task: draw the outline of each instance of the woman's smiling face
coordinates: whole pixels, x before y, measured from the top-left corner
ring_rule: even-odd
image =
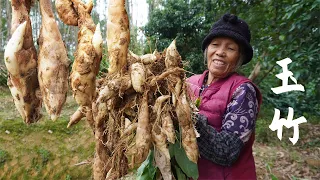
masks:
[[[233,39],[226,37],[218,37],[213,39],[207,48],[207,55],[208,69],[210,73],[213,77],[219,78],[223,78],[227,76],[236,69],[236,66],[238,61],[240,57],[240,50],[239,46]]]

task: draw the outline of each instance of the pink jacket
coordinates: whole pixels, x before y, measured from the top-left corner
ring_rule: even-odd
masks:
[[[234,73],[226,78],[221,79],[213,83],[201,93],[201,103],[199,109],[200,113],[204,115],[208,118],[208,124],[212,126],[219,132],[221,131],[223,116],[232,97],[233,92],[243,83],[250,82],[254,85],[250,80],[236,73]],[[210,161],[200,157],[198,163],[199,175],[199,179],[256,179],[255,165],[253,156],[252,151],[252,146],[254,142],[254,132],[244,146],[237,161],[230,167],[221,166]],[[200,89],[203,83],[205,76],[208,71],[206,71],[200,75],[194,75],[188,79],[189,91],[190,98],[194,101],[199,97]],[[259,105],[260,106],[262,98],[259,89],[255,87],[256,89]]]

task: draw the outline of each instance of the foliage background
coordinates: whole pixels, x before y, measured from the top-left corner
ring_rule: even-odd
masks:
[[[157,4],[151,14],[149,22],[144,28],[147,35],[157,47],[153,47],[161,50],[168,46],[169,42],[176,37],[179,51],[183,57],[189,64],[188,68],[191,72],[200,73],[204,70],[203,56],[201,52],[201,44],[213,23],[219,19],[224,13],[232,13],[237,15],[248,23],[250,27],[252,36],[251,43],[254,49],[254,56],[251,62],[240,70],[240,73],[248,76],[256,63],[260,62],[262,66],[261,71],[255,82],[260,88],[263,94],[264,106],[280,109],[284,116],[286,116],[288,107],[293,107],[296,114],[303,115],[307,117],[315,116],[319,116],[320,110],[320,78],[318,75],[320,72],[320,33],[319,24],[320,0],[309,0],[301,1],[295,0],[273,1],[247,0],[249,1],[235,0],[226,1],[220,0],[213,1],[207,0],[168,0],[164,1],[155,1]],[[274,76],[282,71],[281,67],[275,63],[287,57],[291,58],[293,62],[289,66],[289,70],[293,71],[293,75],[305,88],[305,92],[292,92],[275,95],[271,90],[272,87],[277,87],[281,85],[282,81]]]

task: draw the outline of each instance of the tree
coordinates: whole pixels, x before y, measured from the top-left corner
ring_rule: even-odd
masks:
[[[204,70],[203,57],[201,50],[201,42],[210,29],[213,23],[219,19],[226,12],[233,13],[237,15],[248,23],[250,27],[252,36],[251,43],[254,49],[254,56],[251,62],[241,69],[241,73],[248,76],[256,63],[261,62],[261,72],[255,81],[262,90],[264,97],[264,104],[275,107],[286,113],[288,106],[293,107],[297,113],[303,113],[319,115],[320,107],[316,100],[320,99],[320,79],[318,75],[320,71],[319,53],[320,47],[318,39],[320,39],[319,19],[320,1],[309,0],[303,1],[292,0],[278,1],[267,1],[251,0],[245,1],[239,0],[227,1],[219,0],[215,1],[207,0],[168,0],[161,3],[159,7],[150,12],[150,18],[148,23],[144,28],[145,32],[156,46],[151,47],[163,50],[176,37],[178,49],[184,59],[190,63],[189,70],[195,73],[199,73]],[[281,95],[277,95],[273,94],[270,88],[279,86],[282,82],[274,76],[282,71],[276,62],[289,56],[293,61],[289,68],[293,72],[299,83],[304,85],[306,89],[305,93],[297,92]],[[154,1],[147,1],[150,3]]]
[[[189,67],[197,72],[200,72],[203,66],[203,63],[198,63],[198,58],[200,58],[201,54],[199,47],[200,47],[203,34],[203,26],[204,20],[202,16],[202,8],[201,3],[194,3],[194,1],[188,2],[189,1],[179,0],[174,1],[172,0],[168,0],[160,3],[161,8],[156,9],[152,12],[148,23],[144,28],[146,34],[152,41],[152,45],[151,49],[157,49],[161,51],[169,45],[173,39],[177,38],[177,45],[178,49],[184,60],[188,61],[191,65]]]
[[[7,35],[6,33],[7,37],[7,41],[9,38],[10,31],[9,31],[11,28],[11,2],[10,4],[9,0],[5,1],[7,2],[6,5],[6,14],[7,28],[6,26],[7,30]]]
[[[3,47],[2,45],[3,39],[4,36],[2,35],[4,34],[3,29],[3,22],[2,24],[3,20],[2,18],[2,14],[3,8],[2,10],[3,4],[2,6],[3,2],[1,0],[0,5],[0,46]]]

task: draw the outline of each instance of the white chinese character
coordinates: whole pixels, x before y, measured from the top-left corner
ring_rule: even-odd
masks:
[[[281,118],[280,120],[280,110],[279,110],[275,108],[275,112],[273,120],[270,126],[268,127],[273,131],[278,130],[277,132],[277,136],[281,141],[282,137],[282,130],[283,126],[287,127],[288,128],[294,127],[294,134],[292,138],[289,138],[289,139],[293,144],[293,145],[298,141],[299,137],[299,131],[298,127],[300,123],[302,123],[307,122],[307,121],[304,116],[301,117],[297,119],[293,120],[293,108],[289,107],[289,110],[287,119]]]
[[[292,72],[288,70],[288,64],[289,64],[293,61],[289,58],[286,58],[282,60],[275,62],[278,64],[282,67],[283,71],[282,73],[276,75],[276,77],[282,80],[282,86],[277,87],[275,88],[271,88],[271,89],[275,94],[279,94],[285,92],[297,90],[298,91],[305,91],[303,86],[301,84],[297,84],[297,80],[292,76],[293,74]],[[289,78],[296,84],[292,85],[288,85],[288,79]]]

